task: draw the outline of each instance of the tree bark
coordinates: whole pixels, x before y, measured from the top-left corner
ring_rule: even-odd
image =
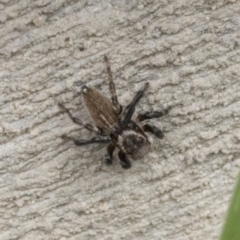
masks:
[[[240,55],[239,22],[240,2],[235,0],[210,1],[188,0],[184,1],[146,0],[67,1],[51,0],[2,1],[0,5],[0,99],[0,230],[0,240],[81,239],[124,239],[213,240],[219,237],[240,164],[239,145],[240,138],[239,121],[240,93],[239,69]],[[89,122],[89,118],[83,104],[80,89],[83,84],[94,87],[110,97],[106,67],[103,58],[105,54],[109,57],[120,103],[126,106],[147,80],[151,84],[135,112],[172,108],[169,114],[161,119],[150,121],[163,130],[165,137],[161,140],[154,138],[150,153],[142,160],[134,161],[130,170],[121,169],[115,152],[114,165],[106,166],[104,162],[105,145],[95,145],[78,147],[70,142],[65,142],[59,137],[63,134],[89,140],[93,135],[71,121],[58,106],[61,101],[73,114]]]

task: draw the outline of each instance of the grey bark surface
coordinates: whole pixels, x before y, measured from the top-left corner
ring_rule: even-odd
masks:
[[[209,240],[218,239],[240,164],[240,132],[239,127],[240,91],[239,72],[240,52],[240,2],[232,0],[213,1],[185,0],[176,1],[156,0],[114,0],[94,1],[32,0],[4,1],[0,3],[0,204],[0,240],[55,239],[128,239]],[[109,57],[120,102],[125,106],[144,82],[149,81],[150,85],[136,112],[172,107],[168,116],[153,122],[165,132],[164,140],[155,139],[150,152],[143,160],[133,162],[132,168],[126,171],[119,166],[116,155],[113,166],[105,166],[104,161],[104,145],[97,145],[78,147],[71,143],[64,143],[59,136],[66,134],[84,139],[94,136],[73,123],[58,107],[59,102],[64,103],[74,114],[85,120],[89,119],[84,107],[79,89],[84,84],[95,87],[110,97],[106,68],[103,59],[105,54]]]

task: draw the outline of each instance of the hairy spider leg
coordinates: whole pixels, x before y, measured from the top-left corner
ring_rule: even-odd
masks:
[[[127,155],[123,152],[121,150],[120,152],[119,150],[118,155],[120,162],[121,167],[127,169],[131,168],[131,163],[128,159]]]
[[[106,63],[108,76],[109,80],[109,88],[110,90],[112,103],[116,112],[116,113],[120,114],[122,110],[122,106],[119,104],[116,93],[115,85],[113,81],[112,73],[109,61],[107,56],[104,56],[104,59]]]
[[[64,112],[66,112],[73,122],[77,124],[82,126],[88,130],[92,132],[94,132],[98,134],[102,134],[100,133],[102,132],[100,128],[94,127],[93,125],[86,123],[80,119],[72,116],[72,115],[69,109],[66,108],[63,104],[59,103],[59,107],[63,109]]]
[[[145,132],[149,132],[153,134],[157,137],[161,139],[165,136],[164,135],[162,131],[158,128],[155,126],[151,124],[145,124],[145,126],[144,124],[142,128]]]
[[[136,119],[136,121],[139,121],[140,122],[148,119],[159,118],[164,116],[168,114],[168,109],[164,109],[166,110],[158,111],[151,111],[140,114],[139,113]]]
[[[113,164],[112,163],[113,157],[113,153],[115,149],[115,145],[113,143],[109,143],[107,147],[107,150],[105,156],[105,160],[107,165]]]
[[[122,121],[123,126],[124,126],[130,121],[133,114],[135,110],[135,107],[139,101],[143,96],[146,89],[149,85],[148,81],[141,90],[137,92],[132,101],[125,109],[123,114]]]
[[[73,141],[76,144],[74,145],[81,146],[90,144],[99,143],[105,143],[105,144],[110,142],[111,141],[110,137],[106,136],[101,136],[95,137],[89,140],[82,140],[76,139],[72,137],[69,137],[65,135],[64,136],[63,134],[62,139],[67,140]]]

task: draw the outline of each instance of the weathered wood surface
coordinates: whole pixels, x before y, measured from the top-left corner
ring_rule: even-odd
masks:
[[[37,1],[26,0],[18,1],[9,0],[0,2],[0,206],[0,240],[55,239],[125,239],[212,240],[218,238],[240,163],[240,132],[239,127],[240,91],[240,37],[240,2],[232,0],[212,1],[187,0],[183,1],[149,0],[142,1],[124,0],[88,1],[41,0]],[[109,167],[104,164],[104,148],[100,145],[77,147],[70,143],[63,143],[59,136],[65,134],[89,139],[92,135],[72,123],[56,104],[62,101],[77,116],[88,119],[83,107],[79,86],[86,83],[99,89],[109,96],[106,71],[103,59],[104,53],[109,56],[120,101],[125,106],[145,81],[150,81],[150,88],[137,110],[160,109],[171,106],[172,110],[167,117],[154,123],[165,131],[165,139],[161,141],[155,139],[151,151],[145,159],[134,163],[130,170],[124,171],[116,161]]]

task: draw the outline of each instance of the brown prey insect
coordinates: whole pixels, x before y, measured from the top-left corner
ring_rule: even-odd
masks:
[[[112,74],[108,58],[104,57],[107,67],[107,71],[109,79],[109,85],[111,96],[111,101],[98,91],[92,88],[90,88],[84,85],[82,88],[83,96],[86,107],[96,126],[83,122],[80,118],[75,118],[65,106],[61,104],[58,105],[66,112],[73,122],[84,127],[90,131],[94,132],[99,135],[89,140],[80,140],[64,135],[62,137],[63,139],[72,140],[75,144],[79,146],[96,143],[101,143],[108,144],[105,158],[107,164],[112,164],[113,154],[115,148],[119,148],[118,156],[122,167],[126,169],[130,168],[131,164],[128,158],[135,160],[142,158],[149,150],[151,144],[145,132],[149,132],[161,139],[163,138],[163,132],[155,126],[151,124],[140,125],[141,122],[148,119],[159,118],[167,114],[169,110],[157,111],[150,111],[138,115],[135,121],[131,120],[133,114],[135,110],[135,107],[139,101],[143,96],[145,91],[150,83],[145,83],[144,87],[138,91],[129,105],[122,111],[122,107],[119,103],[116,94],[115,86],[113,81]]]

